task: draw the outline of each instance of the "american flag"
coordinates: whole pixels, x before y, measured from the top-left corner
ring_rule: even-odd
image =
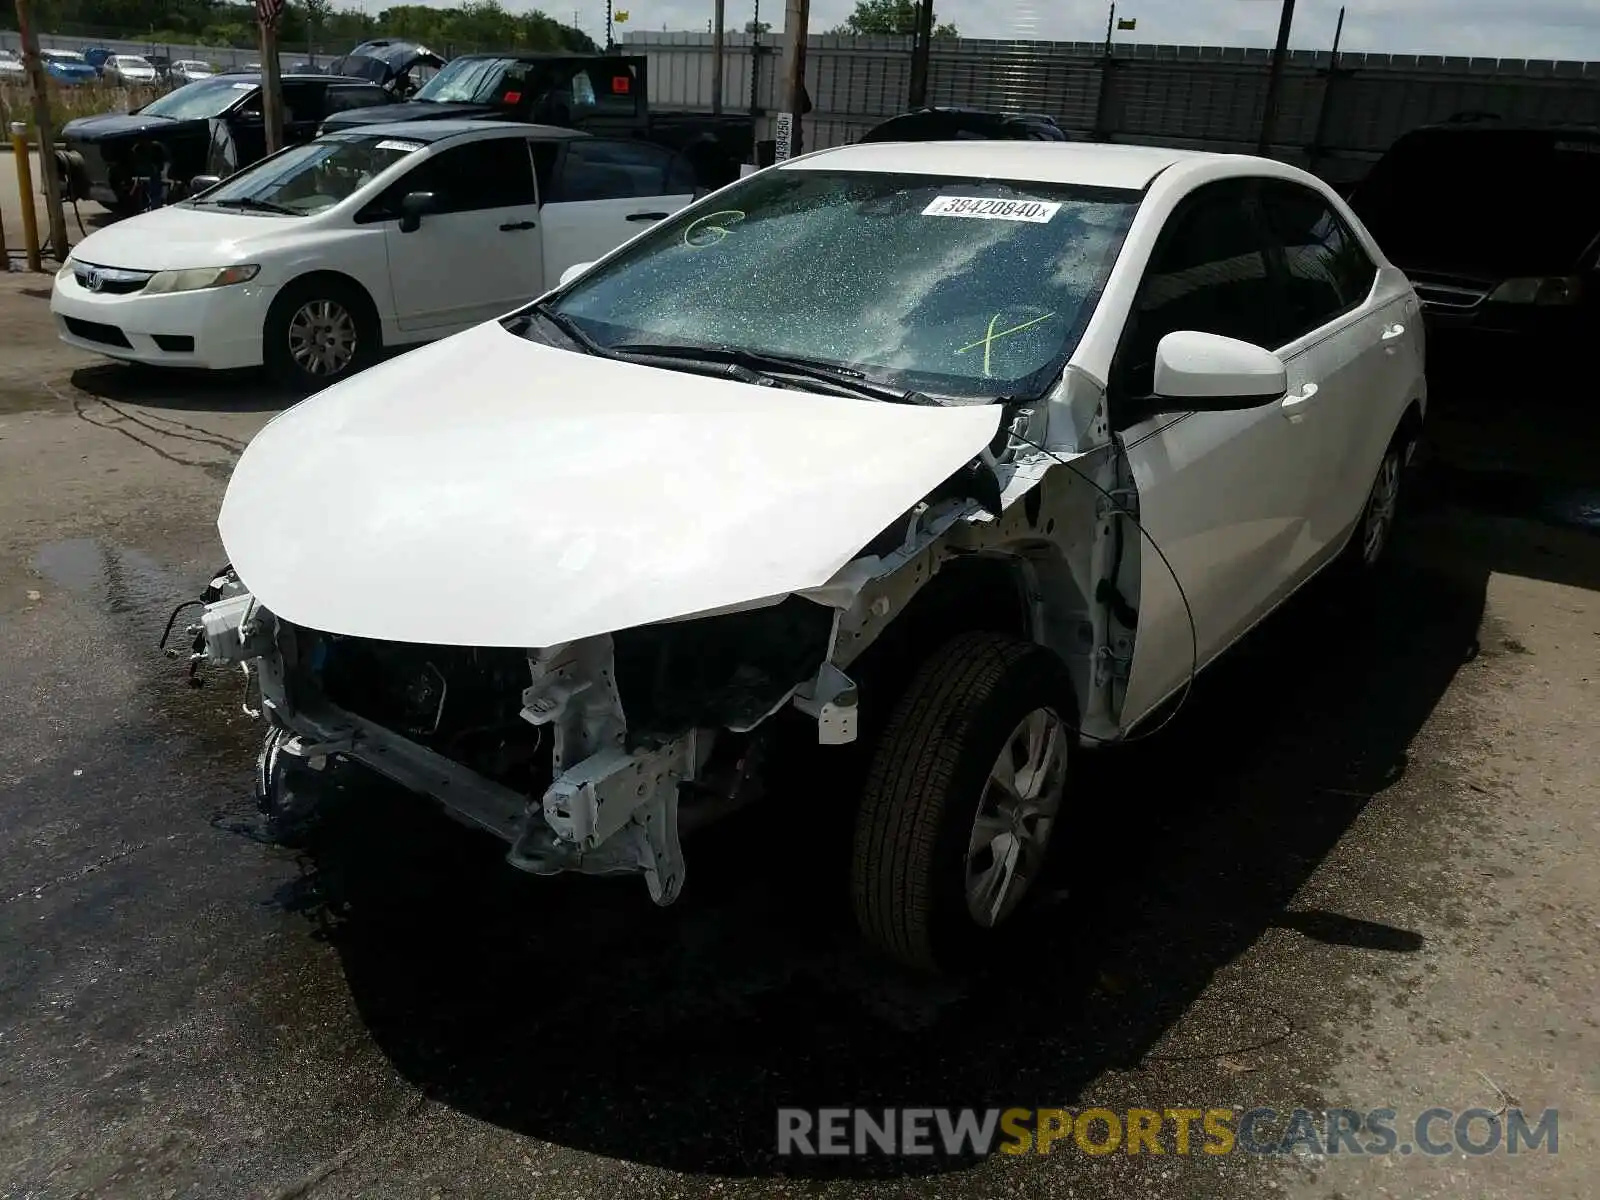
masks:
[[[256,0],[256,9],[259,21],[264,25],[275,28],[284,9],[286,0]]]

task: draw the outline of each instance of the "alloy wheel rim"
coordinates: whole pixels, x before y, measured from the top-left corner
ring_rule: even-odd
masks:
[[[1066,725],[1053,711],[1041,708],[1026,715],[1008,736],[986,780],[965,856],[965,889],[969,913],[978,925],[990,929],[1011,915],[1040,873],[1065,790],[1068,750]]]
[[[1398,455],[1391,453],[1385,456],[1370,494],[1364,530],[1363,556],[1368,565],[1376,563],[1386,543],[1396,510],[1400,481],[1400,469]]]
[[[354,359],[357,346],[357,330],[353,315],[342,305],[328,298],[308,301],[298,309],[289,322],[288,338],[291,360],[306,374],[319,377],[330,377],[344,371]]]

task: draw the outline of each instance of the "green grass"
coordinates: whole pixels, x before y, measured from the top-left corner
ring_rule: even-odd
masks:
[[[58,136],[64,122],[80,117],[110,112],[127,112],[150,102],[167,89],[150,86],[125,86],[102,83],[92,83],[69,87],[64,87],[53,81],[48,84],[53,130]],[[33,129],[33,108],[31,92],[26,83],[0,82],[0,128],[4,129],[9,145],[9,124],[13,121],[24,121],[30,126],[29,141],[36,142],[36,133]]]

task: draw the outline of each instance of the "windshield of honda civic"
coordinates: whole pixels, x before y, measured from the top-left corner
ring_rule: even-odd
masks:
[[[850,368],[877,382],[954,398],[1036,395],[1049,387],[1082,337],[1141,198],[1138,192],[1030,182],[782,168],[753,176],[664,224],[558,295],[549,308],[603,351],[648,345],[773,355]]]
[[[423,142],[398,137],[374,135],[353,131],[327,135],[313,142],[292,147],[233,176],[192,202],[198,206],[228,207],[287,215],[308,215],[341,202],[391,166],[426,146]]]

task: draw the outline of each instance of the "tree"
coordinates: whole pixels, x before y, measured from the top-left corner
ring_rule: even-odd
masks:
[[[303,13],[306,30],[306,40],[309,46],[314,46],[325,30],[327,22],[333,11],[332,0],[299,0]]]
[[[771,31],[772,25],[768,22],[752,20],[745,23],[744,30],[745,34],[760,35],[764,35]]]
[[[914,0],[857,0],[854,11],[843,24],[829,32],[839,35],[860,36],[910,36],[914,34],[921,5]],[[933,31],[934,37],[957,37],[959,32],[953,23],[935,24]]]

